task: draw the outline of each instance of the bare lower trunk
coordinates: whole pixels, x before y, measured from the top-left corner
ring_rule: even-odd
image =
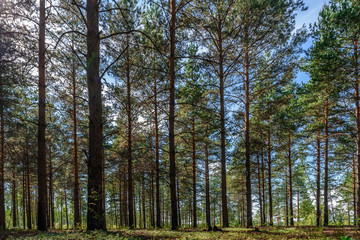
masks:
[[[210,206],[210,197],[209,178],[209,161],[208,144],[206,141],[205,146],[205,185],[206,203],[206,224],[208,229],[210,230],[211,229],[211,225]]]
[[[193,190],[193,227],[196,228],[197,226],[197,200],[196,181],[196,151],[195,132],[195,119],[193,115],[192,120],[192,164]]]
[[[293,207],[293,200],[292,183],[292,163],[291,146],[291,135],[289,134],[288,152],[289,154],[288,159],[289,177],[289,199],[290,217],[290,225],[293,226],[294,226]]]
[[[39,96],[39,107],[38,130],[38,203],[37,226],[38,230],[44,231],[47,230],[47,190],[46,167],[46,147],[45,130],[46,126],[45,113],[45,62],[45,0],[40,0],[40,11],[39,34]]]
[[[317,227],[320,227],[321,225],[321,216],[320,199],[320,178],[320,172],[321,168],[320,161],[320,143],[321,145],[320,138],[320,134],[318,131],[317,141],[317,172],[316,181],[317,185],[316,198],[316,219]]]
[[[86,5],[87,29],[87,61],[89,64],[87,68],[88,101],[89,109],[89,148],[88,171],[88,203],[87,226],[88,230],[106,230],[105,217],[105,209],[103,209],[104,203],[102,186],[103,178],[103,124],[102,117],[101,82],[99,75],[99,70],[100,58],[99,53],[100,45],[99,22],[99,0],[87,0]]]
[[[328,155],[328,140],[329,136],[328,125],[328,100],[326,100],[325,107],[325,137],[324,135],[325,147],[324,165],[325,170],[324,175],[324,226],[328,226],[329,218],[328,213],[329,215],[328,196],[328,164],[329,160]]]
[[[268,185],[269,203],[269,222],[270,226],[273,226],[273,209],[272,196],[272,192],[271,173],[271,138],[270,121],[270,117],[268,120],[268,132],[267,136],[268,158]],[[270,108],[268,104],[268,108],[270,111]]]
[[[3,91],[1,86],[1,100],[2,100],[0,108],[0,126],[0,146],[1,150],[0,167],[0,229],[4,230],[6,228],[5,215],[5,205],[4,178],[4,174],[5,154],[5,150],[4,146],[5,142],[4,119],[4,108],[3,104],[4,102],[2,98],[3,98],[2,91]]]
[[[169,117],[169,147],[170,169],[170,175],[169,173],[170,181],[171,207],[171,226],[172,230],[177,230],[178,228],[177,198],[176,195],[176,166],[175,135],[175,75],[175,47],[176,41],[175,37],[176,25],[176,0],[170,0],[170,47],[169,68],[169,72],[170,84],[169,88],[170,92]]]

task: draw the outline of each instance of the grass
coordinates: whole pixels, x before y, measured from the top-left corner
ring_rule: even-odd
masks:
[[[130,229],[102,232],[104,231],[92,231],[94,232],[77,231],[51,230],[47,232],[40,232],[33,230],[29,231],[23,230],[9,230],[0,232],[0,239],[71,239],[112,239],[127,240],[134,239],[142,240],[179,239],[188,240],[192,239],[203,240],[207,239],[212,240],[220,239],[239,240],[245,239],[247,240],[268,239],[272,240],[283,239],[337,239],[345,240],[360,239],[360,232],[354,228],[350,227],[325,227],[321,229],[317,229],[314,227],[300,227],[296,228],[274,227],[260,227],[260,231],[257,232],[252,229],[238,228],[225,228],[220,231],[214,232],[210,232],[199,229],[181,229],[178,231],[173,231],[169,229],[159,229],[155,230],[147,229],[142,229],[128,230]]]

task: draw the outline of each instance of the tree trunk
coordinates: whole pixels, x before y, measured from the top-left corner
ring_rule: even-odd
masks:
[[[321,165],[320,160],[320,150],[321,146],[320,137],[320,132],[318,132],[317,135],[318,135],[317,138],[317,172],[316,181],[317,185],[316,198],[316,217],[317,227],[320,227],[321,225],[321,217],[320,198],[320,176]]]
[[[160,172],[159,168],[160,162],[159,164],[160,159],[159,154],[159,137],[158,116],[158,112],[157,91],[157,80],[155,76],[154,81],[154,112],[155,132],[155,152],[156,164],[155,168],[156,174],[156,227],[159,228],[161,227],[161,217],[160,198]]]
[[[285,218],[286,226],[289,226],[289,215],[288,208],[289,210],[288,201],[289,203],[288,198],[288,183],[286,173],[285,175]]]
[[[79,180],[78,159],[78,152],[77,131],[77,119],[76,88],[76,75],[75,60],[73,55],[72,64],[72,107],[73,129],[73,149],[74,171],[74,190],[73,194],[74,194],[73,198],[74,216],[74,222],[75,228],[80,228],[81,226],[81,221],[79,205]]]
[[[88,230],[106,230],[105,217],[105,209],[103,209],[103,195],[102,191],[103,169],[103,130],[102,115],[101,84],[101,80],[99,77],[99,68],[100,60],[99,51],[100,45],[99,22],[99,0],[87,0],[86,4],[87,26],[87,50],[88,50],[86,58],[88,64],[87,71],[87,75],[89,115],[89,148],[88,171],[88,203],[87,226]]]
[[[353,200],[354,216],[354,226],[358,225],[357,224],[356,218],[358,213],[357,210],[358,212],[356,201],[356,195],[357,191],[356,188],[356,178],[357,180],[356,169],[355,154],[353,151],[352,156],[353,173]]]
[[[299,186],[297,186],[297,225],[300,225],[300,193]]]
[[[250,85],[249,70],[250,66],[249,57],[249,53],[246,45],[245,50],[245,158],[246,164],[245,162],[246,174],[246,184],[247,218],[247,228],[251,228],[252,226],[252,203],[251,182],[251,170],[250,147],[250,93]],[[245,38],[247,38],[247,28],[245,31]]]
[[[212,229],[211,225],[210,206],[210,195],[209,170],[209,158],[208,147],[208,143],[206,139],[205,146],[205,185],[206,203],[206,222],[208,230],[210,230]],[[206,137],[207,135],[207,130],[206,132]]]
[[[273,211],[272,194],[272,190],[271,177],[272,179],[271,172],[271,136],[270,121],[270,117],[269,115],[268,124],[268,132],[267,137],[268,155],[268,185],[269,203],[269,225],[272,226],[273,226]],[[268,103],[268,108],[270,112],[270,106]]]
[[[357,204],[357,216],[358,228],[360,225],[360,114],[359,93],[359,79],[358,60],[358,56],[357,49],[358,41],[354,40],[354,61],[355,65],[354,78],[355,97],[354,95],[355,104],[355,108],[356,128],[356,152],[356,161],[358,165],[358,177],[357,175],[358,181]]]
[[[328,125],[328,100],[326,100],[325,105],[325,137],[324,135],[325,146],[324,167],[325,167],[324,178],[324,226],[328,226],[329,218],[328,213],[329,215],[328,204],[328,160],[329,162],[328,153],[328,140],[329,136]],[[326,92],[326,98],[328,97]]]
[[[49,147],[49,196],[50,204],[49,202],[50,208],[50,227],[53,228],[54,228],[54,221],[55,215],[54,217],[55,212],[54,207],[54,199],[53,182],[53,175],[52,164],[52,160],[51,147]]]
[[[289,151],[288,159],[289,177],[289,198],[290,216],[290,225],[293,226],[294,226],[293,207],[293,200],[292,183],[292,166],[291,149],[291,136],[289,132],[289,138],[288,153]]]
[[[129,214],[128,212],[129,220],[129,226],[131,229],[134,228],[134,216],[133,193],[133,180],[132,157],[132,131],[131,100],[131,94],[130,65],[129,42],[129,35],[126,36],[127,41],[127,45],[128,47],[126,51],[126,76],[127,98],[127,105],[126,103],[127,109],[126,107],[127,115],[127,124],[128,124],[127,128],[128,132],[127,137],[127,150],[128,170],[128,197],[129,201],[128,208]]]
[[[192,120],[192,171],[193,189],[193,227],[196,228],[197,226],[197,201],[196,196],[197,198],[196,183],[196,149],[195,130],[195,118],[193,115]]]
[[[263,222],[265,226],[266,223],[266,203],[265,186],[265,180],[264,165],[264,161],[263,150],[261,153],[261,172],[262,184],[262,188],[263,204]]]
[[[120,222],[120,226],[123,226],[123,214],[124,216],[123,211],[123,205],[122,184],[122,176],[121,167],[119,164],[119,208]]]
[[[17,225],[17,214],[16,210],[17,206],[16,197],[17,196],[16,191],[16,182],[15,165],[12,174],[12,207],[13,227],[15,228]]]
[[[66,224],[68,230],[69,228],[69,222],[68,213],[67,198],[67,191],[68,190],[64,189],[64,194],[65,208],[65,212]]]
[[[222,23],[221,18],[218,23],[218,40],[219,62],[219,71],[220,93],[220,133],[221,161],[221,189],[222,203],[222,207],[223,227],[229,227],[228,216],[227,202],[226,175],[226,147],[225,143],[226,139],[225,120],[225,109],[224,88],[224,84],[225,80],[224,73],[224,68],[223,49]]]
[[[176,25],[176,0],[170,0],[170,46],[169,69],[169,74],[170,82],[169,87],[170,93],[169,116],[169,148],[170,170],[170,175],[169,173],[170,181],[171,205],[171,215],[172,223],[171,230],[178,230],[177,202],[176,191],[176,169],[175,132],[174,126],[175,124],[175,49],[176,41],[175,37]]]
[[[38,130],[38,216],[37,225],[38,230],[43,231],[47,231],[47,190],[46,167],[46,147],[45,130],[46,126],[45,105],[45,61],[45,0],[40,0],[40,10],[39,33],[39,81],[38,85],[39,89],[39,107]]]
[[[26,217],[25,219],[26,211],[26,195],[25,178],[26,174],[25,167],[25,163],[23,166],[22,173],[23,171],[22,176],[22,217],[23,229],[26,229]]]
[[[151,171],[151,226],[154,227],[155,227],[155,211],[154,213],[155,208],[154,199],[155,201],[154,196],[154,174],[152,169]]]
[[[181,216],[180,201],[180,189],[179,191],[180,187],[179,188],[180,184],[180,180],[178,178],[177,183],[177,202],[178,206],[177,204],[178,214],[178,226],[181,226],[182,225],[181,220]]]
[[[143,211],[142,209],[143,213],[143,226],[145,230],[146,227],[146,215],[145,200],[145,176],[143,172],[142,181],[142,207]]]
[[[257,174],[258,176],[258,187],[259,199],[259,203],[260,219],[260,224],[262,225],[264,224],[263,213],[262,215],[263,211],[263,204],[262,199],[261,186],[261,182],[260,165],[259,154],[257,154],[257,162],[258,170],[257,168],[258,172]]]
[[[26,169],[26,176],[27,200],[27,227],[28,229],[32,229],[32,220],[31,215],[32,217],[31,206],[31,202],[30,183],[30,171],[29,152],[29,148],[28,137],[26,137],[26,146],[25,151]]]

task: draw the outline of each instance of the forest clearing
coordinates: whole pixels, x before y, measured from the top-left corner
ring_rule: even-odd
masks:
[[[60,0],[0,0],[0,238],[39,239],[298,239],[360,239],[360,0]]]

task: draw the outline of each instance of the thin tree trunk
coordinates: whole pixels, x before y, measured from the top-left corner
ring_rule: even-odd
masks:
[[[123,220],[123,202],[122,187],[122,183],[121,179],[122,179],[121,167],[119,164],[119,208],[120,222],[120,226],[123,226],[124,221]]]
[[[357,175],[358,181],[357,203],[357,225],[359,228],[360,224],[360,113],[359,92],[359,80],[358,59],[358,42],[356,39],[353,44],[354,46],[354,63],[355,68],[354,75],[354,85],[355,91],[354,96],[355,104],[355,108],[356,130],[356,161],[358,165],[358,177]]]
[[[145,200],[145,177],[143,172],[142,181],[142,201],[143,217],[143,227],[146,228],[146,215]]]
[[[226,147],[225,143],[226,139],[225,120],[225,109],[224,88],[224,84],[225,80],[224,73],[224,68],[223,49],[222,22],[221,18],[218,23],[218,40],[219,62],[219,70],[220,92],[220,133],[221,161],[221,189],[222,203],[222,207],[223,227],[229,227],[228,217],[227,200],[226,177]]]
[[[265,186],[265,181],[264,164],[264,160],[263,151],[261,151],[261,172],[262,184],[262,188],[263,204],[263,220],[264,226],[266,223],[266,203]]]
[[[272,193],[272,185],[271,180],[272,176],[271,171],[271,136],[270,121],[270,117],[269,115],[268,124],[268,132],[267,136],[268,154],[268,185],[269,203],[269,225],[272,226],[273,226],[273,212]],[[270,112],[270,106],[268,103],[268,108]]]
[[[247,46],[245,48],[245,154],[246,182],[246,190],[247,212],[247,228],[251,228],[252,226],[252,203],[251,182],[251,170],[250,147],[250,80],[249,71],[250,65],[249,58],[249,54]],[[247,38],[247,27],[245,30],[245,38]]]
[[[27,227],[28,229],[32,229],[32,220],[31,216],[32,216],[31,206],[31,202],[30,183],[30,171],[29,152],[29,148],[28,137],[26,137],[26,146],[25,151],[26,169],[26,175],[27,201]]]
[[[328,198],[328,164],[329,160],[328,155],[328,140],[329,136],[328,125],[328,100],[326,100],[325,105],[325,134],[324,138],[325,144],[325,150],[324,165],[325,170],[324,175],[324,226],[328,226],[329,218],[328,213],[329,215]],[[326,94],[326,99],[327,97],[327,92]]]
[[[63,229],[63,196],[61,192],[60,201],[60,228]]]
[[[285,175],[285,218],[286,226],[289,226],[289,215],[288,208],[289,210],[288,201],[289,203],[288,198],[288,183],[286,173]]]
[[[22,173],[23,171],[22,176],[22,217],[23,229],[26,229],[26,217],[25,219],[26,211],[26,195],[25,178],[26,175],[25,166],[23,166]]]
[[[12,207],[13,227],[15,228],[17,225],[17,215],[16,210],[17,206],[16,197],[16,181],[15,166],[12,173]]]
[[[170,46],[169,69],[169,75],[170,81],[169,88],[170,92],[169,117],[169,148],[170,170],[170,175],[169,173],[170,181],[171,205],[171,215],[172,223],[171,230],[178,230],[177,202],[176,191],[176,166],[175,135],[175,81],[175,52],[176,38],[175,34],[176,28],[176,0],[169,0],[170,6]]]
[[[290,225],[293,226],[294,226],[293,207],[293,200],[292,183],[292,164],[291,147],[291,136],[289,132],[289,137],[288,153],[289,151],[288,159],[289,177],[289,198],[290,216]]]
[[[320,138],[320,132],[318,132],[317,135],[317,173],[316,180],[317,184],[316,199],[316,219],[317,227],[320,227],[321,223],[321,216],[320,199],[320,178],[320,172],[321,168],[320,159],[320,147],[321,149],[320,143],[321,145]]]
[[[5,154],[5,147],[4,149],[5,141],[5,133],[4,128],[5,130],[4,115],[4,107],[3,92],[2,85],[0,85],[1,87],[0,92],[1,96],[0,113],[0,142],[1,153],[0,164],[0,230],[4,230],[6,228],[5,209],[5,199],[4,184],[5,186],[4,178],[4,174]]]
[[[353,198],[354,214],[354,226],[358,225],[357,224],[356,217],[358,216],[358,212],[356,201],[356,192],[357,194],[356,185],[356,178],[357,180],[356,169],[355,154],[353,151],[352,156],[353,172]]]
[[[154,199],[155,201],[154,196],[154,174],[152,169],[151,171],[151,226],[154,227],[155,227],[155,206]]]
[[[206,222],[208,230],[210,230],[212,229],[211,225],[210,206],[210,192],[209,173],[209,158],[208,147],[208,143],[206,139],[205,142],[205,185],[206,203]],[[207,130],[206,132],[206,137],[207,135]]]
[[[258,172],[258,185],[259,201],[259,206],[260,210],[259,208],[260,214],[260,224],[262,225],[264,224],[263,213],[262,215],[263,209],[262,195],[261,190],[261,182],[260,165],[259,154],[257,154],[257,162],[258,170],[257,168]]]
[[[88,230],[106,230],[105,217],[105,209],[103,209],[103,195],[102,191],[103,173],[103,121],[102,117],[101,82],[99,75],[100,56],[99,53],[100,45],[99,22],[99,0],[87,0],[86,5],[87,29],[87,50],[88,50],[86,58],[88,64],[87,69],[88,100],[89,110],[89,148],[88,171],[88,203],[87,226]]]
[[[193,115],[192,120],[192,171],[193,189],[193,227],[196,228],[197,226],[197,201],[196,196],[197,198],[196,183],[196,149],[195,130],[195,118]]]
[[[76,91],[76,74],[75,59],[73,55],[72,64],[72,107],[73,129],[73,150],[74,172],[74,190],[73,194],[74,194],[73,198],[74,216],[74,224],[76,228],[82,227],[81,226],[81,221],[79,205],[79,179],[78,158],[78,152],[77,131],[77,111],[76,96],[77,98]]]
[[[64,194],[65,208],[65,212],[66,224],[68,230],[69,228],[69,222],[68,213],[67,198],[67,191],[68,190],[64,189]]]
[[[40,0],[40,7],[39,36],[39,81],[38,85],[39,89],[39,102],[38,135],[38,215],[37,226],[38,230],[43,231],[47,230],[47,190],[46,167],[46,142],[45,135],[46,121],[45,110],[46,106],[45,99],[45,37],[45,0]]]
[[[297,186],[297,225],[300,225],[300,193],[299,186]]]
[[[55,215],[54,217],[55,212],[54,207],[54,199],[53,182],[53,177],[52,162],[52,158],[51,147],[49,147],[49,196],[50,204],[49,202],[50,208],[50,227],[53,228],[54,228],[54,221]]]
[[[157,91],[157,80],[155,76],[154,81],[154,112],[155,132],[155,146],[156,170],[155,168],[156,174],[156,227],[159,228],[161,227],[161,217],[160,198],[160,172],[159,167],[160,163],[159,150],[159,135],[158,116],[158,112]]]
[[[178,226],[181,226],[182,225],[181,220],[181,216],[180,201],[180,189],[179,191],[180,187],[179,188],[180,184],[180,180],[178,178],[177,183],[177,202],[178,206],[177,204],[178,214]]]

